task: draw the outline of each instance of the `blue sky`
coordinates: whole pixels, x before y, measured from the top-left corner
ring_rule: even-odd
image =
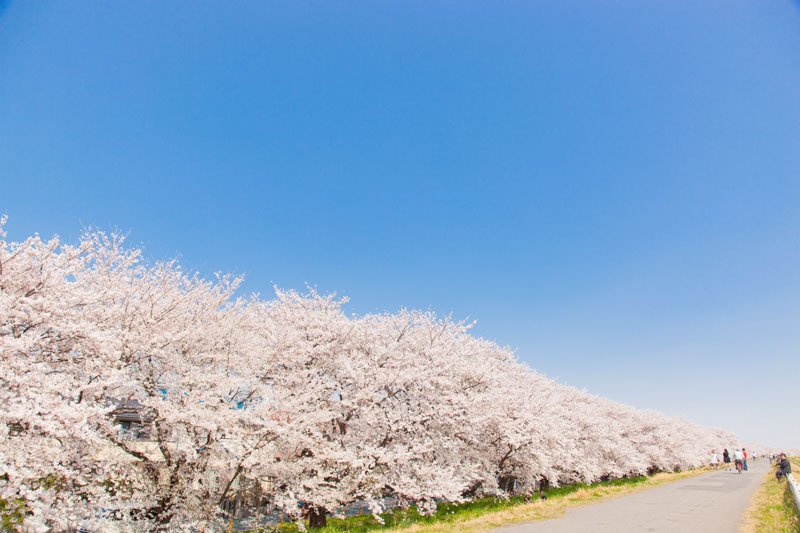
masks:
[[[461,2],[29,2],[0,0],[0,210],[8,213],[11,238],[37,233],[75,239],[84,226],[122,229],[153,258],[179,257],[188,268],[246,274],[246,290],[269,295],[273,285],[302,289],[306,283],[351,297],[351,312],[423,308],[479,320],[475,332],[514,348],[524,361],[559,380],[620,401],[731,429],[750,440],[800,448],[800,425],[780,422],[800,416],[796,394],[800,367],[800,3],[776,0]]]

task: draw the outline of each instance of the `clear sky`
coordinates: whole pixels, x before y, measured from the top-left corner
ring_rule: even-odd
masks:
[[[785,0],[544,1],[184,2],[36,2],[0,0],[0,210],[9,214],[9,236],[17,240],[35,232],[75,239],[84,226],[123,230],[154,259],[178,255],[188,268],[246,274],[245,290],[271,295],[273,285],[302,289],[306,283],[350,297],[352,313],[418,307],[478,320],[476,333],[514,348],[523,361],[559,380],[626,403],[733,430],[746,439],[781,446],[800,446],[800,2]]]

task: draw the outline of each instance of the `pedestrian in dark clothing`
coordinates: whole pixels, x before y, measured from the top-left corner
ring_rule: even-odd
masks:
[[[777,466],[776,477],[779,480],[792,472],[791,464],[787,457],[785,453],[780,453],[780,459]]]
[[[723,454],[723,462],[726,463],[730,463],[731,461],[730,455],[727,449],[724,449]]]

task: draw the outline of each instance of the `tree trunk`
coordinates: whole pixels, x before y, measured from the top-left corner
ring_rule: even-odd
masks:
[[[326,527],[327,523],[326,518],[326,510],[324,507],[312,506],[309,511],[309,527],[313,529]]]
[[[172,507],[173,505],[171,496],[165,498],[159,499],[157,506],[149,511],[152,515],[156,523],[160,526],[168,526],[172,518]]]

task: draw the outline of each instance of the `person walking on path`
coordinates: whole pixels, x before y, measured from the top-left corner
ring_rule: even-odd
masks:
[[[729,452],[726,447],[723,452],[723,464],[724,462],[727,470],[727,466],[731,461]]]
[[[743,460],[743,470],[746,471],[748,470],[747,459],[748,461],[748,454],[745,448],[742,448]]]
[[[716,471],[719,467],[719,461],[720,463],[719,457],[716,451],[712,449],[711,460],[711,465]]]
[[[776,478],[779,480],[792,472],[791,464],[787,457],[785,453],[781,453],[780,458],[777,465]]]
[[[733,456],[735,466],[738,474],[742,472],[742,464],[743,458],[742,453],[740,449],[736,449],[734,452],[734,458]]]

